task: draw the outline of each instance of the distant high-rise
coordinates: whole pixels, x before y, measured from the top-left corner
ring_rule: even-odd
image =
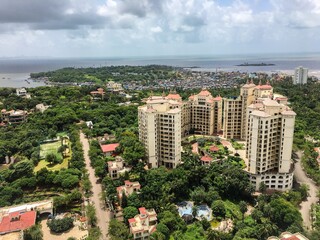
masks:
[[[293,84],[305,84],[307,83],[308,73],[308,69],[306,68],[304,68],[300,66],[301,67],[296,68],[295,71],[293,78]]]

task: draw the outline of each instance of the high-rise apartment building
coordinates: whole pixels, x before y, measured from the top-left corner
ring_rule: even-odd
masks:
[[[190,96],[189,98],[191,114],[191,128],[196,134],[211,135],[220,132],[222,127],[222,97],[218,96],[214,98],[209,91],[204,89],[199,94]]]
[[[307,82],[308,74],[308,70],[307,68],[303,68],[301,65],[300,67],[296,68],[294,73],[293,80],[293,84],[306,84]]]
[[[261,81],[258,86],[252,82],[248,82],[240,89],[240,96],[236,97],[230,97],[224,99],[224,105],[223,134],[224,138],[231,139],[239,139],[246,140],[247,124],[247,107],[251,104],[258,98],[270,97],[273,93],[273,87],[268,83],[262,86]]]
[[[257,191],[261,183],[265,184],[267,188],[278,190],[287,190],[292,188],[293,178],[293,165],[291,159],[295,117],[296,114],[284,104],[270,98],[258,98],[254,103],[248,106],[247,113],[248,122],[246,144],[246,156],[248,160],[248,170],[251,182],[255,187]]]
[[[140,106],[138,109],[139,133],[139,139],[144,145],[146,150],[146,154],[148,158],[148,163],[150,168],[155,168],[162,165],[169,168],[175,168],[180,163],[181,159],[181,107],[182,103],[179,101],[167,99],[168,98],[164,97],[151,97],[146,101],[146,105]]]
[[[202,90],[199,94],[191,96],[188,101],[183,101],[179,94],[172,92],[166,96],[154,96],[147,98],[146,105],[138,107],[139,133],[139,138],[145,147],[148,159],[149,167],[153,168],[163,165],[169,168],[174,168],[181,162],[181,137],[187,136],[191,131],[195,133],[206,135],[211,135],[220,131],[222,126],[222,98],[219,96],[214,98],[208,90]]]

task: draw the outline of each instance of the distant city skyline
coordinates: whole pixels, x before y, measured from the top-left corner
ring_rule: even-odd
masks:
[[[193,55],[221,55],[244,54],[275,53],[320,52],[320,1],[316,0],[160,0],[30,0],[26,1],[14,0],[1,0],[0,17],[0,57],[95,57],[158,56]]]

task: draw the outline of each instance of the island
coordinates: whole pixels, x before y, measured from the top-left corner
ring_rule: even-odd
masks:
[[[235,65],[236,66],[273,66],[276,64],[270,63],[262,63],[264,62],[260,63],[252,63],[244,62],[246,63]]]

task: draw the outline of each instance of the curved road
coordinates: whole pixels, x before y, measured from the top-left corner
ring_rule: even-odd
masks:
[[[318,201],[317,195],[318,191],[318,188],[313,180],[306,176],[306,175],[302,167],[301,162],[302,152],[300,151],[296,153],[298,157],[296,160],[294,174],[295,177],[297,182],[303,184],[307,184],[309,187],[309,195],[306,201],[303,201],[300,205],[300,212],[302,216],[304,225],[308,230],[312,230],[312,223],[310,215],[311,206],[312,204],[316,204]]]
[[[89,150],[89,142],[81,130],[80,135],[80,141],[82,144],[83,148],[86,167],[88,171],[89,175],[89,180],[91,181],[92,185],[92,190],[93,194],[90,198],[90,202],[95,206],[97,219],[97,224],[100,229],[102,233],[101,240],[107,240],[108,238],[107,233],[108,235],[108,229],[109,223],[111,216],[109,211],[107,211],[100,199],[100,195],[102,190],[102,186],[98,183],[98,179],[95,175],[95,170],[91,167],[90,163],[90,159],[88,154]]]

